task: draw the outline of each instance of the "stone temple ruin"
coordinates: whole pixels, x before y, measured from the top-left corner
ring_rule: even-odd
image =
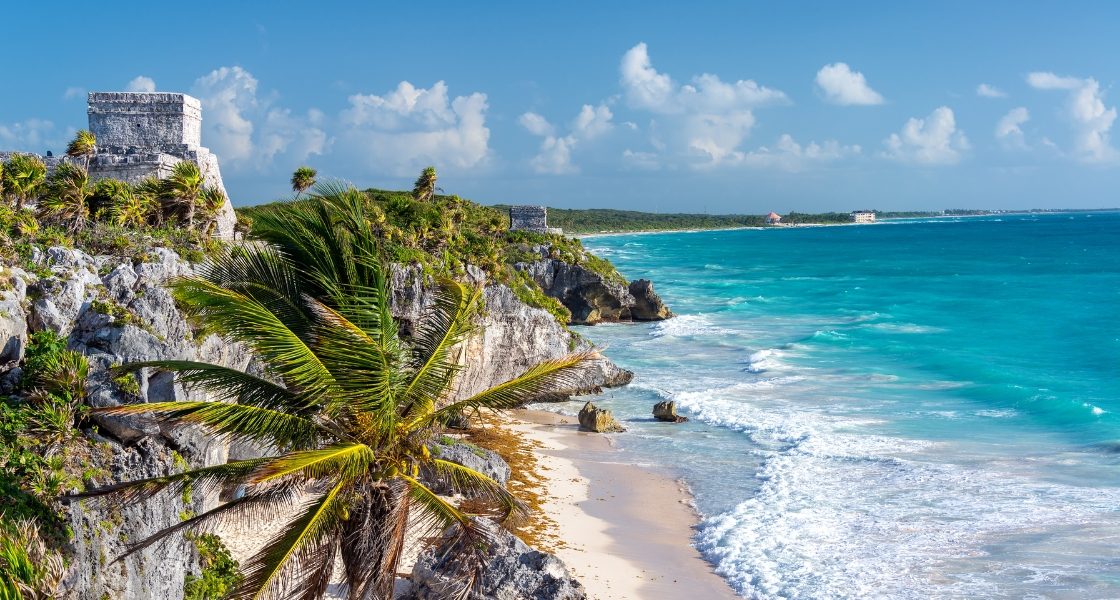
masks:
[[[202,110],[200,100],[182,93],[147,93],[91,92],[88,97],[88,128],[96,138],[97,151],[88,164],[91,180],[112,178],[134,183],[150,176],[163,178],[169,175],[174,165],[185,160],[197,163],[206,185],[216,186],[225,193],[217,156],[201,145]],[[228,199],[218,215],[216,236],[233,237],[236,216]],[[63,156],[42,157],[50,170],[70,158]],[[6,159],[12,152],[0,152],[0,160]]]
[[[547,223],[547,208],[543,206],[523,205],[509,207],[510,227],[511,231],[525,231],[544,234],[562,234],[562,229],[549,227]]]

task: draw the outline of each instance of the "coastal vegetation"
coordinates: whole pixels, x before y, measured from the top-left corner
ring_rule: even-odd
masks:
[[[548,208],[549,224],[561,228],[568,234],[615,232],[663,231],[702,229],[719,229],[743,227],[767,227],[766,215],[732,214],[656,213],[610,209],[574,209]],[[782,224],[835,224],[852,222],[851,214],[846,212],[806,213],[791,211],[782,215]],[[952,211],[874,211],[878,219],[935,217],[944,214],[988,214],[989,211]],[[509,208],[503,205],[495,205],[499,209]]]
[[[294,171],[290,181],[291,187],[297,198],[315,185],[317,176],[317,171],[313,168],[306,166],[301,166]]]
[[[483,551],[491,534],[469,514],[431,491],[419,476],[423,467],[456,489],[484,497],[504,519],[519,514],[524,506],[502,486],[481,473],[431,455],[426,445],[464,412],[515,407],[566,382],[590,355],[578,354],[532,366],[519,377],[463,399],[450,400],[448,390],[460,368],[452,349],[470,333],[480,304],[480,291],[450,279],[439,279],[434,303],[410,338],[401,338],[400,326],[392,316],[379,232],[367,225],[374,220],[367,194],[340,186],[321,187],[312,199],[285,211],[269,211],[255,218],[255,230],[266,244],[235,248],[203,264],[198,275],[179,279],[170,286],[176,299],[203,330],[246,345],[265,366],[270,379],[202,362],[158,361],[126,365],[119,370],[159,369],[176,373],[179,381],[207,391],[217,400],[142,404],[93,409],[101,415],[152,415],[167,426],[197,425],[221,436],[276,448],[278,454],[87,490],[75,498],[108,498],[127,503],[143,501],[162,491],[242,486],[243,496],[135,543],[130,550],[137,551],[173,534],[201,530],[224,518],[284,518],[286,507],[298,506],[283,530],[241,569],[244,578],[237,587],[248,597],[258,597],[284,586],[299,597],[320,598],[340,556],[352,597],[390,597],[407,532],[416,527],[424,537],[453,529],[466,553]],[[477,569],[479,559],[458,562]]]
[[[5,200],[0,206],[0,257],[9,265],[29,266],[32,248],[36,246],[82,247],[95,254],[135,255],[153,247],[168,247],[191,259],[200,260],[221,246],[212,236],[218,213],[226,202],[225,194],[217,187],[206,185],[197,165],[189,161],[178,162],[166,179],[149,178],[134,184],[114,179],[91,180],[88,170],[89,158],[96,150],[96,141],[89,131],[79,131],[68,147],[67,155],[84,163],[62,161],[50,173],[41,158],[27,154],[13,154],[0,165],[0,196]]]
[[[165,246],[199,265],[194,276],[175,280],[169,288],[179,309],[191,318],[197,340],[211,333],[251,349],[265,376],[200,362],[166,361],[123,365],[105,376],[121,399],[142,397],[139,373],[169,372],[193,389],[210,393],[203,401],[90,406],[90,362],[53,329],[36,326],[19,366],[23,377],[7,381],[0,409],[0,587],[22,590],[12,598],[53,597],[60,577],[56,571],[74,537],[67,505],[59,497],[110,499],[100,531],[122,526],[114,508],[148,500],[163,491],[181,499],[180,522],[146,539],[124,539],[131,555],[171,535],[188,534],[201,560],[201,571],[186,580],[187,599],[229,598],[235,589],[261,591],[294,581],[313,598],[337,555],[348,567],[348,584],[384,593],[395,576],[406,526],[419,523],[421,538],[455,529],[468,560],[460,561],[467,583],[493,530],[477,525],[478,516],[506,518],[520,534],[533,537],[541,525],[517,530],[518,517],[538,503],[531,494],[524,503],[489,477],[432,455],[426,445],[466,414],[514,406],[557,389],[570,389],[587,354],[576,354],[529,368],[519,378],[453,402],[448,387],[463,368],[450,350],[471,333],[483,308],[477,275],[509,285],[517,297],[567,323],[569,312],[513,264],[547,257],[583,265],[612,279],[622,280],[611,264],[588,254],[577,239],[510,230],[500,211],[437,192],[435,171],[422,173],[413,192],[356,189],[331,182],[314,187],[314,169],[292,179],[300,199],[241,211],[242,232],[260,244],[233,244],[212,237],[212,222],[226,198],[205,182],[194,163],[180,162],[168,178],[131,183],[110,179],[91,181],[84,160],[96,141],[77,136],[72,157],[50,168],[31,155],[11,155],[0,176],[0,249],[4,262],[44,279],[58,276],[42,258],[46,246],[60,246],[145,262],[151,248]],[[219,437],[264,443],[277,453],[262,458],[194,469],[176,453],[172,474],[106,486],[115,445],[99,434],[100,419],[140,414],[162,421],[164,430],[197,425]],[[407,329],[390,316],[388,280],[392,263],[418,266],[435,286],[436,303]],[[255,557],[239,565],[208,527],[227,518],[295,518]],[[151,325],[112,298],[100,296],[88,302],[89,312],[157,336]],[[471,502],[459,507],[432,493],[420,473],[471,494]],[[242,495],[209,511],[191,509],[193,497],[240,486]],[[26,556],[3,556],[8,547],[26,549]],[[37,571],[6,565],[35,563]],[[28,299],[42,292],[28,287]]]
[[[419,266],[427,276],[464,279],[470,266],[480,269],[490,281],[507,285],[523,302],[546,310],[564,325],[571,320],[570,312],[556,299],[546,295],[532,279],[513,265],[540,260],[542,255],[586,268],[610,281],[620,282],[624,279],[610,263],[588,252],[578,239],[558,235],[509,230],[507,214],[497,208],[486,206],[456,196],[435,193],[436,173],[425,170],[418,179],[416,188],[412,192],[369,189],[359,192],[372,229],[388,262]],[[265,225],[283,220],[288,212],[299,210],[306,199],[239,208],[239,216],[252,223],[251,234],[260,237],[276,225]]]

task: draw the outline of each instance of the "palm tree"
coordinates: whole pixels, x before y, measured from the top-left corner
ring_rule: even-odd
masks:
[[[120,181],[121,185],[113,186],[108,205],[100,210],[101,214],[108,214],[108,220],[118,226],[140,229],[149,224],[152,219],[159,212],[156,195],[142,185],[133,186]]]
[[[478,472],[431,455],[426,446],[452,416],[471,410],[511,407],[570,382],[589,354],[581,354],[537,365],[517,378],[465,399],[453,400],[448,389],[461,369],[454,357],[457,345],[469,334],[480,303],[480,291],[449,280],[439,282],[435,300],[411,339],[402,339],[389,307],[390,296],[375,237],[366,224],[364,196],[355,190],[334,187],[305,204],[263,213],[263,232],[278,243],[240,247],[203,265],[198,274],[172,282],[173,296],[205,330],[247,345],[264,364],[268,378],[205,363],[168,360],[127,365],[126,370],[153,368],[176,372],[180,382],[215,394],[222,401],[166,402],[97,409],[101,414],[153,414],[166,425],[199,425],[220,436],[276,447],[277,454],[91,490],[76,497],[110,497],[129,504],[157,494],[243,485],[244,496],[161,531],[129,549],[134,552],[176,533],[202,530],[228,519],[279,518],[286,508],[296,508],[286,526],[243,566],[244,579],[234,598],[322,598],[337,557],[341,557],[351,600],[390,599],[407,532],[417,526],[425,536],[452,528],[466,548],[479,553],[492,535],[470,515],[435,494],[418,478],[422,467],[457,489],[487,496],[507,517],[524,509],[499,483]],[[480,566],[481,556],[468,557],[467,563]]]
[[[203,223],[201,230],[208,233],[216,225],[217,219],[217,215],[225,204],[227,198],[223,190],[214,184],[204,187],[199,197],[199,210]]]
[[[38,191],[46,179],[47,169],[45,163],[36,155],[17,153],[10,156],[3,171],[4,181],[4,187],[8,196],[15,199],[15,209],[21,210],[26,202],[37,197]]]
[[[429,166],[423,170],[414,185],[412,193],[413,198],[418,201],[425,202],[430,201],[434,196],[436,191],[443,191],[436,186],[437,178],[436,168]]]
[[[90,216],[89,199],[93,192],[87,172],[84,168],[76,164],[66,162],[59,164],[47,180],[45,192],[39,202],[39,212],[44,216],[64,223],[71,232],[79,231],[84,227]]]
[[[301,166],[295,170],[291,178],[291,184],[293,192],[295,192],[297,197],[316,184],[317,170],[308,166]]]
[[[90,158],[96,153],[96,139],[93,133],[87,130],[78,130],[73,139],[68,145],[66,151],[66,155],[72,158],[84,158],[84,166],[88,170]]]
[[[193,229],[196,206],[203,188],[204,180],[197,165],[190,161],[181,161],[173,167],[171,175],[162,181],[162,189],[161,200],[166,203],[165,213],[179,215],[186,220],[188,229]]]
[[[152,204],[148,217],[148,223],[157,226],[163,226],[165,216],[161,200],[164,193],[164,185],[162,180],[154,176],[149,176],[132,185],[133,192],[149,199]]]

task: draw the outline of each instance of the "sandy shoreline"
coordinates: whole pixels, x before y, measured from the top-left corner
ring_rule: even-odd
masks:
[[[605,435],[579,432],[574,418],[543,411],[519,410],[509,413],[511,423],[506,426],[534,442],[540,473],[547,483],[540,509],[557,524],[557,535],[565,543],[555,551],[588,589],[589,597],[601,600],[618,599],[737,598],[733,591],[689,543],[697,517],[684,486],[666,477],[624,461]]]
[[[668,477],[623,461],[628,457],[612,446],[608,435],[580,432],[575,418],[544,411],[520,409],[504,414],[499,426],[529,443],[536,467],[530,470],[540,502],[539,511],[547,519],[547,536],[556,547],[552,549],[586,588],[589,598],[597,600],[673,600],[681,598],[730,599],[738,597],[690,544],[697,518],[687,488]],[[287,522],[282,518],[263,523],[227,523],[217,531],[235,559],[244,564]],[[339,562],[327,598],[342,598],[342,570]],[[417,548],[411,545],[401,572],[410,572]],[[401,580],[401,593],[409,586]]]

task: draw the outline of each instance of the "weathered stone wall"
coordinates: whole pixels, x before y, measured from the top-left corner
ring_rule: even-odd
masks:
[[[549,233],[549,229],[547,223],[547,211],[546,207],[540,206],[520,205],[522,206],[510,206],[509,213],[511,223],[510,228],[512,230],[528,231],[536,233]]]
[[[89,130],[96,136],[99,147],[116,149],[141,148],[160,150],[176,154],[201,146],[201,105],[199,100],[185,94],[169,93],[145,93],[91,92],[88,97]]]

